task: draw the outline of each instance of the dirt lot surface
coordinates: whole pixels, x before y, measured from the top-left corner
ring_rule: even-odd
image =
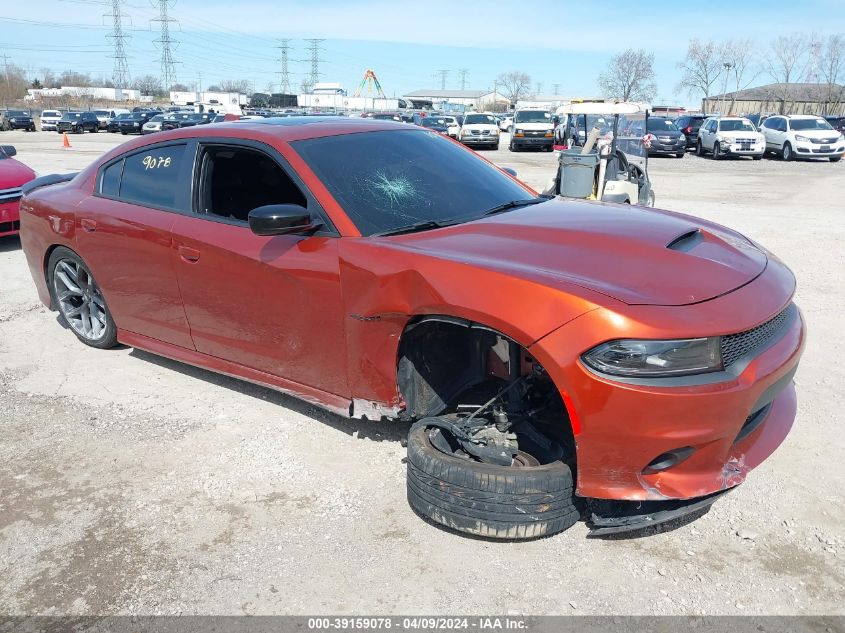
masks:
[[[742,485],[697,520],[639,538],[587,539],[583,522],[563,534],[534,542],[500,543],[466,538],[437,529],[414,515],[405,501],[404,426],[345,420],[274,392],[126,348],[103,352],[83,346],[39,303],[17,238],[0,239],[0,588],[0,614],[268,614],[345,613],[676,614],[845,614],[845,435],[843,431],[845,272],[845,162],[715,161],[691,157],[650,161],[659,206],[695,214],[732,226],[772,249],[795,271],[799,284],[797,300],[809,321],[809,342],[797,378],[800,412],[786,443]],[[56,133],[2,133],[39,174],[80,169],[124,137],[107,134],[73,136],[67,150]],[[483,153],[539,188],[551,176],[555,159],[546,153],[510,153],[503,142],[501,151]]]

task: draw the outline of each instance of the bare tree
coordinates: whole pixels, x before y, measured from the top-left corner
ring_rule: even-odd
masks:
[[[135,78],[132,83],[132,88],[140,91],[142,95],[149,95],[158,96],[163,93],[161,80],[157,76],[151,75],[143,75],[143,76]]]
[[[685,59],[677,64],[677,68],[683,72],[681,80],[676,90],[680,91],[686,89],[689,97],[698,92],[706,99],[710,96],[712,88],[724,70],[722,56],[719,45],[712,41],[702,42],[697,39],[691,39]]]
[[[791,109],[793,98],[793,90],[790,84],[805,80],[811,61],[812,38],[803,33],[794,33],[789,35],[781,35],[772,40],[764,60],[763,68],[776,83],[771,96],[779,105],[779,112],[783,114],[788,113]]]
[[[653,69],[654,57],[653,53],[647,53],[643,50],[630,49],[612,57],[605,72],[599,76],[598,85],[606,97],[619,99],[623,101],[650,101],[657,92],[657,88]]]
[[[721,56],[732,94],[731,103],[727,113],[732,115],[736,100],[736,93],[749,87],[760,74],[760,70],[753,65],[755,54],[755,46],[753,41],[748,39],[726,41],[721,48]]]
[[[189,91],[189,89],[187,85],[180,83],[176,83],[176,84],[171,85],[170,90],[178,92],[185,92]]]
[[[53,72],[48,68],[41,68],[42,79],[42,83],[45,88],[59,88],[60,86]]]
[[[251,88],[251,84],[248,80],[243,79],[239,80],[224,80],[219,83],[220,91],[230,93],[249,94],[252,92]]]
[[[90,86],[92,82],[90,77],[88,74],[76,72],[71,70],[66,70],[60,74],[57,80],[60,86],[82,87],[86,87]]]
[[[30,82],[27,78],[22,68],[12,63],[6,63],[0,73],[0,104],[9,101],[14,101],[23,98],[26,94],[27,89],[30,87]]]
[[[845,90],[840,83],[845,77],[845,38],[841,35],[830,35],[824,45],[822,52],[819,66],[820,78],[824,85],[824,94],[825,100],[824,113],[829,114],[836,114],[845,99]]]
[[[531,82],[531,77],[525,72],[515,70],[508,72],[499,74],[496,81],[497,85],[497,91],[501,91],[504,96],[513,104],[529,94]]]

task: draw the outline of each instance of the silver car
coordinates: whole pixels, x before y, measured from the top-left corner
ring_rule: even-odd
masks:
[[[154,116],[145,123],[142,127],[141,134],[144,135],[162,131],[162,122],[166,116],[162,114],[159,114]]]

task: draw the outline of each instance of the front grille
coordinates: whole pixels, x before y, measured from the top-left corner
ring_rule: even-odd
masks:
[[[12,188],[4,189],[0,190],[0,203],[4,203],[13,202],[20,199],[22,195],[22,187],[16,187]]]
[[[740,333],[722,336],[720,344],[723,362],[726,369],[742,357],[752,352],[762,346],[774,337],[786,323],[789,319],[791,313],[792,303],[784,310],[768,321],[752,329]]]
[[[826,144],[824,145],[832,144],[836,143],[838,139],[836,138],[826,138],[824,139],[810,139],[812,144]]]

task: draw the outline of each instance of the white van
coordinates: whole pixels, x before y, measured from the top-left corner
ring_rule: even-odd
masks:
[[[509,144],[509,151],[518,151],[524,147],[538,147],[546,151],[552,151],[554,139],[554,128],[552,116],[549,110],[535,109],[519,109],[514,114],[512,126],[512,132]]]

